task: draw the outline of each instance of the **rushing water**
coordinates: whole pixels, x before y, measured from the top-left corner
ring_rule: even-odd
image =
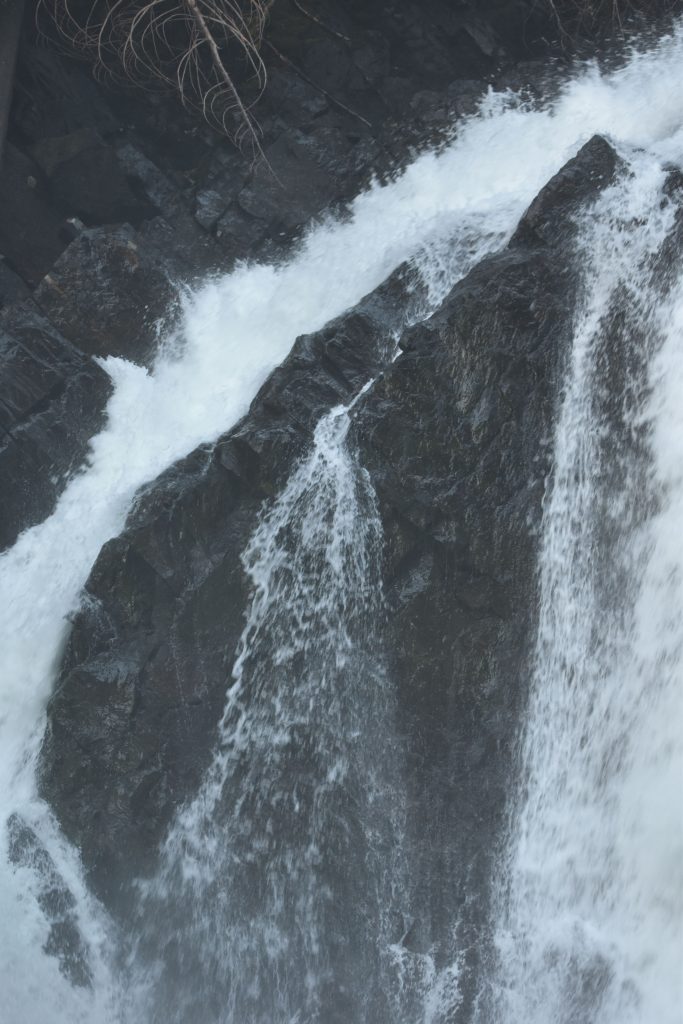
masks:
[[[181,813],[168,836],[158,877],[144,886],[140,908],[142,943],[155,948],[161,964],[161,982],[151,994],[150,1020],[166,1021],[206,1020],[206,1004],[218,1006],[216,1018],[253,1024],[269,1020],[378,1020],[384,990],[382,952],[389,944],[384,917],[392,902],[401,814],[392,711],[392,695],[384,670],[382,651],[381,527],[370,482],[347,449],[348,412],[337,408],[319,423],[310,457],[304,460],[254,533],[242,559],[253,586],[213,763],[197,796]],[[172,927],[158,929],[170,914]]]
[[[662,294],[650,258],[671,226],[661,205],[662,165],[681,156],[683,41],[677,36],[607,77],[587,68],[545,109],[531,109],[515,96],[490,97],[441,155],[422,155],[397,181],[358,197],[346,221],[318,225],[284,266],[245,266],[206,285],[187,301],[182,330],[164,345],[152,374],[115,358],[104,362],[115,383],[106,426],[49,519],[24,533],[0,561],[0,814],[4,823],[0,870],[0,930],[4,1015],[9,1024],[172,1021],[277,1024],[293,1021],[341,1021],[439,1021],[457,1001],[457,965],[442,973],[404,963],[395,930],[411,887],[401,857],[400,757],[392,741],[390,685],[383,670],[377,560],[381,542],[371,489],[345,444],[345,410],[335,411],[320,424],[313,450],[257,525],[243,561],[254,587],[213,766],[198,796],[180,812],[165,845],[160,876],[141,887],[138,930],[124,941],[128,962],[114,959],[121,939],[87,890],[78,860],[37,795],[35,769],[49,695],[71,613],[101,545],[121,530],[136,490],[200,442],[212,441],[242,416],[257,388],[302,331],[313,331],[363,297],[404,259],[412,259],[426,278],[433,307],[474,262],[502,244],[539,188],[595,131],[612,137],[634,169],[585,228],[586,293],[557,441],[555,482],[546,520],[542,567],[542,615],[523,759],[525,787],[514,817],[499,897],[496,1019],[513,1023],[674,1021],[681,856],[673,817],[680,774],[677,741],[681,565],[676,527],[681,500],[680,329],[683,310],[676,281]],[[611,425],[598,408],[601,318],[624,294],[648,355],[620,421],[617,466],[605,441]],[[72,923],[86,943],[91,984],[75,988],[50,951],[50,884],[61,878]],[[43,854],[17,855],[17,814],[33,830]],[[355,878],[345,932],[329,896]],[[246,881],[266,862],[257,907]],[[171,948],[164,937],[180,913],[184,937]],[[604,535],[610,558],[592,559]],[[359,688],[377,714],[361,714]],[[274,848],[269,820],[287,840]],[[332,850],[323,840],[332,828],[341,845]],[[363,851],[350,873],[347,850]],[[300,783],[281,787],[283,771]],[[263,756],[244,758],[245,743]]]
[[[482,1015],[505,1024],[652,1024],[676,1024],[683,1019],[683,552],[680,531],[683,502],[683,434],[680,408],[683,359],[683,276],[681,272],[680,197],[669,199],[666,168],[656,152],[624,152],[629,167],[582,220],[580,258],[584,264],[584,293],[577,313],[571,362],[556,433],[552,491],[545,511],[540,569],[540,619],[529,706],[521,751],[522,789],[511,808],[510,834],[497,896],[497,967],[492,998]],[[683,156],[681,133],[664,144],[664,156]]]

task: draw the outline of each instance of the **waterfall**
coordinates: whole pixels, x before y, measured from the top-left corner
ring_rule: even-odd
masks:
[[[160,873],[143,887],[140,907],[142,944],[157,945],[163,977],[154,984],[150,1021],[238,1020],[247,1024],[276,1020],[378,1020],[382,985],[381,941],[396,879],[394,855],[400,832],[400,787],[396,767],[391,691],[382,658],[381,529],[370,480],[347,449],[348,411],[339,407],[320,420],[311,453],[295,471],[281,495],[263,516],[242,557],[253,591],[229,687],[215,758],[198,795],[180,814],[167,838]]]
[[[545,510],[540,568],[540,615],[528,713],[522,743],[520,792],[511,809],[510,835],[498,885],[496,935],[498,961],[493,995],[493,1019],[508,1024],[655,1024],[677,1024],[683,1008],[683,709],[680,698],[683,679],[683,546],[675,531],[683,508],[683,437],[680,404],[683,309],[683,279],[680,275],[680,194],[667,186],[666,158],[683,156],[681,131],[658,152],[621,151],[629,167],[583,219],[578,257],[584,267],[584,292],[577,315],[567,383],[556,431],[552,490]]]
[[[101,546],[121,531],[137,490],[200,443],[212,443],[244,414],[257,389],[300,333],[314,331],[361,299],[402,262],[410,259],[426,280],[432,309],[479,259],[503,245],[541,185],[595,132],[658,154],[642,168],[651,201],[613,215],[614,232],[587,262],[600,293],[587,298],[584,356],[577,350],[558,436],[580,419],[586,445],[567,440],[566,493],[578,482],[583,504],[561,519],[561,486],[556,483],[548,513],[543,561],[543,612],[525,752],[528,799],[522,802],[509,853],[499,982],[510,1021],[550,1021],[563,983],[574,1001],[592,984],[611,1014],[631,1012],[637,995],[658,1022],[674,1019],[655,1002],[670,982],[655,973],[676,965],[650,961],[650,933],[671,934],[669,887],[679,869],[659,813],[676,778],[671,696],[678,658],[679,567],[675,531],[680,482],[676,286],[657,315],[658,297],[637,299],[625,270],[605,282],[601,267],[620,261],[646,276],[651,247],[643,219],[664,232],[667,211],[657,214],[663,162],[677,158],[683,86],[683,39],[679,33],[609,75],[586,67],[547,105],[535,108],[513,94],[491,94],[440,153],[423,153],[394,183],[373,186],[353,203],[345,220],[316,224],[286,264],[241,266],[186,297],[182,328],[164,342],[152,372],[114,357],[103,361],[115,384],[104,427],[49,518],[25,532],[0,559],[0,950],[5,1019],[29,1024],[194,1021],[197,997],[207,1018],[238,1024],[317,1020],[330,1005],[347,1021],[441,1021],[440,999],[457,999],[457,965],[432,977],[432,992],[413,1000],[404,987],[411,970],[400,945],[405,899],[400,849],[399,767],[392,738],[390,682],[383,670],[378,563],[380,540],[371,489],[345,444],[347,410],[335,410],[319,425],[313,449],[258,524],[244,558],[254,588],[237,663],[226,682],[227,704],[213,766],[196,799],[182,809],[167,840],[160,876],[141,886],[137,934],[123,938],[89,892],[82,866],[37,793],[35,772],[49,698],[71,616]],[[609,505],[588,463],[607,426],[592,434],[593,407],[580,404],[597,386],[590,337],[620,286],[633,300],[641,334],[652,340],[648,383],[624,419],[632,440],[644,506],[632,509],[625,474],[610,522],[627,524],[624,545],[612,540],[614,583],[595,580],[588,553],[598,508]],[[569,843],[576,841],[572,820],[610,823],[604,833],[586,823],[578,841],[597,843],[600,871],[591,879],[577,870],[529,880],[535,857],[552,872],[538,818],[551,825],[541,772],[546,751],[558,738],[587,762],[579,791],[570,784],[571,761],[556,786]],[[347,887],[349,850],[361,851],[345,906],[358,948],[336,948],[329,936],[329,894]],[[555,671],[583,698],[566,723],[544,684]],[[245,882],[270,857],[275,858],[274,885],[262,876],[259,911]],[[184,913],[187,937],[172,947],[164,938],[175,913]],[[73,961],[55,955],[54,929],[72,936]],[[530,916],[542,907],[554,936],[538,939]],[[644,904],[644,869],[655,886],[657,911]],[[538,1005],[519,989],[530,976],[539,979]],[[565,652],[554,647],[570,622],[576,629]],[[553,535],[572,571],[554,566]],[[609,772],[592,741],[594,736],[610,749]],[[323,595],[313,579],[322,569],[329,583]],[[634,896],[616,906],[615,887]],[[569,620],[559,605],[560,591],[567,592]],[[284,770],[294,776],[290,789],[279,785]],[[580,914],[583,903],[596,906],[596,917]],[[247,740],[261,757],[244,759]],[[242,968],[252,985],[233,983]],[[628,607],[614,604],[623,587]],[[426,960],[419,986],[431,978]],[[600,633],[610,642],[595,654]],[[232,823],[227,841],[217,826]],[[153,969],[163,950],[167,966]]]

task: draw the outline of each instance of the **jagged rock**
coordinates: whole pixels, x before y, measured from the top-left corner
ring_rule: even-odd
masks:
[[[35,292],[35,299],[44,314],[59,331],[84,353],[97,356],[118,355],[139,362],[150,362],[157,347],[160,321],[171,314],[178,295],[170,276],[171,269],[150,246],[141,244],[131,226],[85,230],[68,247]]]
[[[578,199],[586,200],[601,190],[611,181],[620,162],[618,156],[608,142],[600,136],[594,136],[576,158],[570,162],[541,191],[527,210],[513,238],[513,242],[532,244],[537,243],[559,244],[559,232],[570,238],[576,231],[575,223],[568,217],[561,225],[557,220],[557,209],[576,204]]]
[[[94,361],[75,348],[29,303],[11,308],[0,319],[0,491],[2,498],[0,521],[0,550],[12,544],[21,530],[49,515],[67,476],[83,462],[89,439],[100,427],[111,386],[108,376]]]
[[[243,211],[260,220],[266,220],[278,230],[300,227],[313,216],[320,212],[327,206],[334,191],[329,176],[311,156],[305,143],[296,132],[289,132],[265,151],[266,161],[259,165],[252,178],[238,194],[237,201]]]
[[[196,201],[195,217],[201,226],[210,231],[215,227],[217,221],[225,211],[226,207],[226,201],[221,194],[212,189],[207,189],[197,194]]]
[[[8,857],[14,867],[30,872],[37,881],[37,901],[50,927],[44,947],[45,952],[57,958],[62,972],[75,987],[89,987],[92,982],[92,974],[88,958],[88,949],[80,931],[75,898],[59,873],[51,856],[33,829],[19,815],[13,814],[7,822],[8,844]]]
[[[459,920],[461,948],[469,949],[461,983],[467,994],[467,968],[474,969],[483,949],[481,927],[491,863],[506,796],[519,714],[526,694],[526,658],[534,633],[536,548],[558,392],[570,344],[576,280],[570,237],[577,231],[573,215],[611,180],[619,159],[607,142],[596,136],[539,194],[522,220],[508,248],[480,263],[453,291],[440,312],[403,338],[403,352],[356,408],[354,431],[361,457],[375,484],[386,536],[386,583],[390,612],[387,638],[391,676],[399,691],[400,726],[407,752],[419,920],[413,927],[414,941],[422,950],[446,948],[454,920]],[[429,822],[429,843],[423,841],[425,822]]]
[[[197,786],[209,758],[242,621],[247,592],[240,558],[263,502],[283,485],[295,461],[305,450],[319,417],[331,406],[349,400],[390,355],[393,329],[399,325],[407,300],[403,281],[409,271],[401,271],[353,310],[318,333],[298,339],[290,355],[262,387],[243,422],[213,446],[199,448],[141,494],[124,533],[104,546],[88,580],[83,606],[74,623],[63,668],[50,707],[50,724],[43,753],[43,789],[58,813],[66,834],[79,844],[96,890],[116,906],[118,888],[126,878],[153,865],[156,847],[175,808]]]
[[[353,435],[377,488],[387,542],[386,586],[391,613],[389,644],[409,757],[409,785],[415,830],[416,860],[425,876],[424,916],[414,927],[415,942],[430,946],[454,920],[444,890],[462,898],[465,869],[480,875],[494,840],[522,684],[520,672],[534,607],[533,555],[560,367],[563,363],[572,309],[572,282],[566,232],[578,204],[605,184],[606,143],[596,139],[549,185],[529,215],[529,227],[544,219],[543,239],[521,228],[508,249],[478,266],[453,292],[439,314],[404,337],[404,350],[357,406]],[[398,275],[352,311],[317,334],[299,339],[291,355],[264,385],[243,422],[214,446],[200,448],[143,492],[122,536],[106,544],[90,576],[49,711],[49,727],[42,755],[42,787],[69,838],[78,843],[95,888],[115,907],[124,877],[152,868],[156,846],[176,806],[196,789],[213,744],[248,595],[240,557],[264,499],[282,487],[325,409],[348,398],[388,360],[387,339],[406,300]],[[443,877],[428,889],[438,858]],[[430,842],[419,845],[427,820]]]

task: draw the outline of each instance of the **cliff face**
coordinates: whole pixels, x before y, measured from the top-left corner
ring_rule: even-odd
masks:
[[[467,950],[461,976],[464,1020],[487,942],[481,933],[503,811],[514,769],[514,743],[526,699],[529,646],[535,639],[537,543],[560,386],[570,348],[578,271],[572,257],[573,215],[611,181],[618,159],[608,143],[597,136],[538,194],[506,250],[483,261],[455,288],[439,312],[403,337],[402,354],[384,373],[357,411],[354,430],[362,463],[369,469],[379,500],[385,535],[385,583],[390,611],[387,633],[391,677],[398,689],[399,720],[408,761],[409,813],[419,905],[425,915],[413,925],[408,941],[412,949]],[[453,922],[458,921],[457,945],[453,946]]]
[[[124,920],[136,898],[130,879],[155,872],[161,840],[179,807],[196,792],[212,756],[251,589],[241,558],[258,520],[310,447],[319,417],[373,383],[353,406],[350,445],[375,490],[384,536],[387,670],[395,690],[407,796],[407,843],[420,915],[397,936],[407,951],[453,960],[453,921],[458,921],[457,950],[467,949],[461,982],[465,1020],[479,959],[486,954],[486,900],[525,687],[525,663],[536,612],[535,555],[554,413],[574,305],[573,215],[611,180],[618,159],[607,143],[596,137],[540,192],[505,250],[485,260],[458,284],[429,322],[402,330],[421,294],[408,266],[322,331],[303,337],[259,392],[244,420],[215,444],[200,447],[140,492],[123,534],[105,545],[92,570],[59,670],[41,757],[41,787],[67,837],[79,847],[92,889]],[[0,548],[47,515],[102,423],[111,382],[98,360],[111,354],[152,366],[161,333],[173,327],[181,283],[252,257],[278,259],[316,216],[342,208],[373,173],[383,174],[403,164],[416,146],[436,142],[472,110],[489,83],[534,83],[540,66],[520,62],[540,28],[526,3],[326,3],[315,6],[280,0],[273,9],[266,51],[270,83],[260,109],[268,167],[250,163],[166,98],[141,99],[93,85],[80,68],[25,43],[0,186],[0,486]],[[69,936],[53,950],[83,979],[88,972],[69,917]],[[37,839],[17,820],[13,857],[18,864]],[[402,331],[400,356],[392,361],[395,335]]]
[[[226,685],[242,628],[249,588],[240,559],[264,501],[283,486],[297,458],[304,454],[319,418],[331,406],[348,401],[388,358],[387,346],[406,301],[400,273],[364,303],[317,334],[300,338],[289,357],[261,389],[244,421],[215,445],[199,449],[140,494],[125,534],[104,546],[88,582],[88,596],[72,630],[60,683],[50,710],[50,732],[44,756],[44,789],[53,805],[62,808],[67,832],[78,839],[98,890],[116,904],[121,885],[135,872],[152,870],[163,833],[177,807],[195,792],[211,757],[226,696]],[[93,827],[84,828],[86,813]]]
[[[83,608],[75,619],[59,680],[49,708],[49,727],[42,755],[42,786],[68,837],[78,843],[95,889],[121,913],[127,902],[125,879],[154,870],[159,842],[176,807],[195,792],[214,746],[249,590],[240,557],[268,497],[278,492],[311,442],[313,428],[326,409],[349,400],[371,377],[380,376],[353,409],[352,443],[375,486],[385,535],[384,589],[387,595],[389,672],[398,694],[399,728],[407,758],[410,844],[422,914],[404,940],[415,952],[447,945],[456,909],[467,948],[472,970],[483,946],[471,940],[482,926],[489,869],[502,808],[524,682],[524,663],[535,608],[534,552],[548,462],[547,446],[570,326],[575,279],[570,258],[574,212],[610,180],[617,160],[607,143],[597,137],[540,193],[506,250],[484,261],[455,288],[435,317],[404,335],[401,355],[392,363],[389,339],[415,298],[404,269],[353,310],[314,336],[304,337],[259,393],[243,422],[211,448],[202,448],[166,473],[140,496],[123,535],[104,547],[88,581]]]

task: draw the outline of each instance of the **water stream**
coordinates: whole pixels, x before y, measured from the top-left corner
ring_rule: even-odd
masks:
[[[145,1024],[163,1020],[195,1024],[377,1024],[385,1020],[434,1024],[457,1002],[457,965],[437,976],[425,961],[410,992],[395,950],[410,897],[410,873],[401,853],[400,757],[392,730],[392,695],[382,656],[381,532],[369,483],[345,443],[347,410],[334,410],[318,427],[314,447],[256,526],[243,560],[253,588],[214,761],[199,794],[180,812],[165,843],[160,874],[140,887],[140,916],[134,934],[122,938],[87,889],[79,860],[38,795],[35,774],[48,700],[71,615],[100,547],[121,531],[136,490],[201,442],[211,442],[238,420],[270,370],[284,358],[298,333],[314,331],[367,294],[404,260],[412,260],[427,282],[431,309],[479,259],[503,245],[538,189],[597,131],[613,138],[633,170],[605,196],[584,229],[586,287],[555,452],[555,481],[546,515],[541,572],[541,622],[521,764],[523,779],[501,872],[495,982],[485,992],[493,1023],[675,1024],[681,893],[679,708],[683,559],[677,528],[683,501],[682,345],[683,301],[678,281],[661,282],[652,269],[662,240],[672,228],[671,205],[662,204],[663,166],[682,157],[683,36],[677,35],[608,76],[584,68],[548,107],[532,108],[518,96],[490,96],[441,154],[422,154],[398,180],[359,196],[345,221],[315,226],[290,260],[281,266],[248,265],[210,282],[187,299],[182,328],[163,345],[152,373],[113,357],[104,363],[115,384],[104,427],[49,519],[25,532],[0,560],[0,819],[0,943],[7,1024]],[[609,442],[610,419],[601,409],[599,340],[606,314],[625,297],[634,319],[634,374],[626,407],[617,414],[618,447]],[[77,986],[51,951],[50,871],[68,891],[69,913],[87,948],[88,984]],[[44,854],[17,856],[17,819],[30,828]]]
[[[655,153],[624,152],[630,166],[619,182],[605,193],[582,222],[581,257],[585,261],[584,294],[576,319],[571,363],[556,434],[553,482],[545,513],[540,568],[540,617],[529,708],[522,741],[520,795],[512,801],[509,844],[501,867],[497,911],[498,966],[493,1016],[506,1024],[678,1023],[683,1013],[683,617],[682,612],[683,548],[673,523],[681,523],[683,448],[680,407],[683,299],[680,241],[666,249],[680,219],[680,195],[667,198],[667,168]]]

